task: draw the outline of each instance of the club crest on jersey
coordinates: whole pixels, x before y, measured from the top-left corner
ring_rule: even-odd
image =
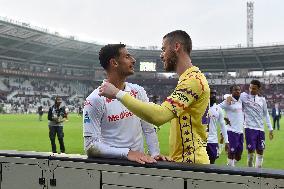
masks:
[[[136,98],[138,93],[137,91],[133,90],[131,90],[130,93],[130,95]]]
[[[90,120],[88,112],[86,110],[84,117],[84,123],[90,123]]]

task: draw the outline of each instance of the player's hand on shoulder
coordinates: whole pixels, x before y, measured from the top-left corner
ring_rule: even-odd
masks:
[[[141,164],[150,163],[156,163],[157,161],[152,157],[141,152],[135,151],[130,150],[128,153],[127,158],[128,160],[137,162]]]
[[[231,105],[233,100],[233,97],[232,96],[228,96],[226,99],[226,103],[229,105]]]
[[[104,82],[99,88],[99,95],[102,96],[113,99],[117,98],[116,97],[116,95],[119,91],[119,89],[118,89],[112,84],[108,82]]]
[[[174,160],[167,156],[161,155],[162,154],[154,156],[154,159],[158,161],[166,161],[173,162]]]

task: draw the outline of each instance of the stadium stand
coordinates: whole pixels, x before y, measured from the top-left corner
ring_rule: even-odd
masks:
[[[78,81],[58,80],[43,78],[37,78],[14,76],[0,76],[0,87],[1,95],[0,102],[4,103],[4,108],[5,112],[10,113],[36,113],[38,106],[43,106],[44,111],[47,111],[48,107],[55,101],[51,100],[56,96],[60,96],[64,99],[64,103],[71,111],[75,111],[76,107],[82,106],[85,96],[93,90],[92,84],[87,81]]]
[[[45,111],[49,105],[53,103],[52,98],[57,95],[62,97],[65,105],[72,111],[76,111],[76,108],[82,105],[84,97],[97,87],[105,76],[104,72],[100,66],[98,58],[98,52],[102,46],[94,43],[79,41],[72,36],[64,37],[57,33],[51,33],[46,29],[33,27],[28,24],[18,22],[13,20],[0,18],[0,102],[3,110],[7,113],[25,113],[36,112],[39,105],[43,105]],[[248,73],[254,71],[284,70],[284,45],[274,44],[275,45],[244,48],[240,46],[227,48],[221,48],[197,50],[193,50],[192,55],[193,62],[204,72],[205,72],[211,86],[218,90],[220,100],[224,94],[228,92],[229,85],[235,82],[240,77],[244,79],[236,83],[241,84],[243,89],[247,89],[248,85],[247,78],[252,79]],[[156,48],[134,48],[128,47],[136,59],[135,69],[139,70],[139,66],[141,62],[156,62],[156,72],[138,72],[133,76],[128,81],[139,84],[145,88],[152,100],[153,96],[158,97],[158,101],[162,102],[166,96],[172,91],[177,82],[177,78],[166,79],[158,76],[157,72],[163,72],[163,64],[159,57],[161,51]],[[263,94],[268,100],[270,109],[274,100],[280,102],[283,109],[284,103],[284,74],[276,77],[263,77],[257,78],[264,81]],[[227,72],[237,72],[237,77],[230,76]]]

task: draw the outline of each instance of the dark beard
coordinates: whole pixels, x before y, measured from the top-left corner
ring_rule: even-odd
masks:
[[[178,58],[175,52],[173,50],[172,52],[171,50],[170,55],[168,60],[165,61],[167,61],[165,67],[165,71],[169,72],[176,71],[176,64],[178,60]]]
[[[233,96],[233,98],[234,98],[238,101],[240,97],[241,96]]]
[[[210,107],[212,107],[217,101],[216,97],[212,97],[214,98],[210,98]]]

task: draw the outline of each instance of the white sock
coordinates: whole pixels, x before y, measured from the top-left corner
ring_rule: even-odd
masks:
[[[248,167],[253,167],[254,166],[253,163],[254,157],[254,153],[248,153],[247,163]]]
[[[218,155],[219,157],[222,152],[224,148],[224,144],[218,144]]]
[[[256,153],[256,157],[255,166],[257,168],[262,168],[263,160],[263,155],[257,154]]]
[[[235,168],[236,167],[239,161],[235,160],[234,163]]]
[[[227,165],[230,166],[235,167],[235,159],[227,159],[227,163],[228,161]]]

